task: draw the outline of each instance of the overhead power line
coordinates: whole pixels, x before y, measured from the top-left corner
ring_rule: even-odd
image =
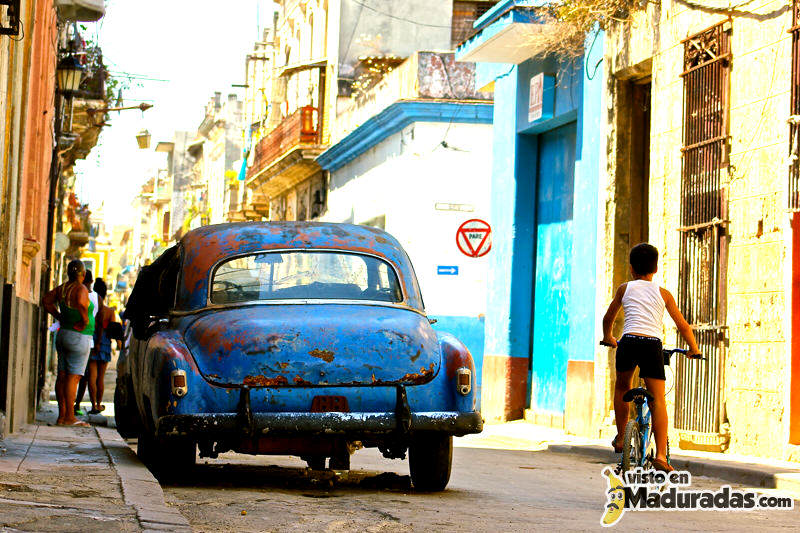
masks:
[[[429,24],[408,19],[401,17],[396,16],[392,14],[381,11],[362,2],[358,0],[350,0],[350,1],[378,14],[397,20],[420,26],[438,28],[450,28],[450,25],[439,25]]]
[[[154,78],[149,76],[139,74],[135,74],[126,72],[109,70],[109,74],[119,77],[124,77],[132,79],[163,82],[167,82],[172,81],[167,79]]]

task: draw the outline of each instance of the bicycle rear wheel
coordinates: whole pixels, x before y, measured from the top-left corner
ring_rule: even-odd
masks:
[[[627,471],[641,463],[642,452],[641,447],[641,438],[639,425],[636,420],[629,420],[626,426],[624,437],[622,459],[621,464],[623,472]]]

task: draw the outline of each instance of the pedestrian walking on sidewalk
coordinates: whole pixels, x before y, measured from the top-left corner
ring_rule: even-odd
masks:
[[[107,293],[107,287],[103,279],[97,278],[94,283],[94,290],[98,297],[99,310],[96,316],[94,339],[94,346],[90,352],[88,367],[88,386],[92,409],[88,414],[98,414],[106,408],[102,404],[104,389],[104,378],[107,367],[111,360],[111,337],[109,333],[109,326],[115,319],[113,309],[104,304]]]
[[[81,260],[72,260],[67,267],[68,281],[45,294],[42,302],[45,310],[60,322],[60,327],[56,337],[56,347],[58,358],[58,373],[55,387],[59,410],[58,425],[77,426],[89,426],[85,422],[78,420],[72,410],[78,384],[85,370],[92,345],[92,338],[94,331],[94,305],[89,298],[89,290],[82,284],[85,274],[85,268]]]

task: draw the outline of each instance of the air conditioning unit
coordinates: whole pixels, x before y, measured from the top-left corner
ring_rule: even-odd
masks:
[[[58,10],[59,19],[69,21],[96,21],[103,17],[105,13],[105,9],[104,0],[55,0],[55,4]]]

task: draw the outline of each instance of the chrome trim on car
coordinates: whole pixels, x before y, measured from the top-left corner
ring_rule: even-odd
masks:
[[[317,413],[293,412],[252,412],[251,428],[254,436],[307,433],[328,435],[343,434],[389,434],[398,430],[400,420],[395,412],[352,412],[348,413],[330,412]],[[198,413],[196,414],[168,415],[160,417],[156,423],[156,433],[166,437],[175,436],[195,436],[208,438],[227,437],[241,433],[243,418],[236,413]],[[410,413],[408,422],[410,431],[436,431],[456,435],[463,435],[482,432],[483,421],[479,411],[460,412],[456,411],[420,411]]]

